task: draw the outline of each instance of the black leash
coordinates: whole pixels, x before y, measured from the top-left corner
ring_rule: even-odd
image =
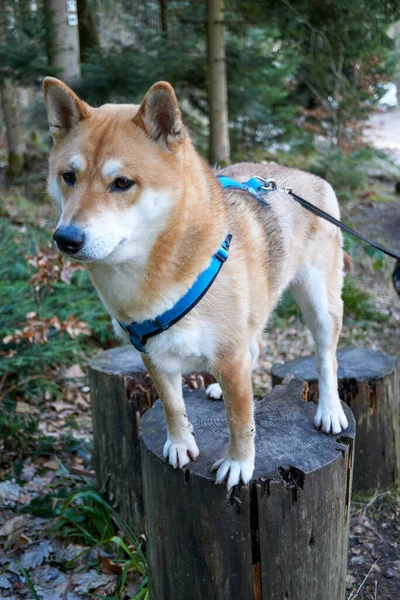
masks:
[[[400,261],[400,254],[388,249],[381,245],[370,240],[327,213],[294,193],[290,190],[286,191],[290,195],[306,209],[320,217],[335,225],[347,233],[370,245],[376,249]]]
[[[346,225],[321,209],[294,193],[291,188],[287,187],[282,189],[277,187],[277,185],[274,179],[265,179],[258,177],[254,177],[259,181],[261,189],[267,192],[277,190],[285,193],[291,196],[296,201],[302,205],[305,209],[324,219],[334,225],[356,238],[370,245],[376,249],[400,261],[400,254],[388,249],[381,245],[370,240]]]

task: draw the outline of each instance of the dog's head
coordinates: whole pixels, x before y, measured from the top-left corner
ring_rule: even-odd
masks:
[[[151,87],[140,106],[130,105],[105,105],[95,109],[82,101],[62,82],[53,78],[45,78],[44,91],[49,123],[54,142],[51,154],[48,184],[49,193],[58,203],[62,212],[54,236],[60,250],[82,261],[100,261],[117,262],[130,258],[139,260],[142,252],[167,226],[174,207],[179,200],[184,162],[183,158],[185,142],[188,137],[182,124],[180,111],[173,88],[167,82],[159,82]]]

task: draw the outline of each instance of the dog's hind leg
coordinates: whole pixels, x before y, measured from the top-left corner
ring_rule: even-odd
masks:
[[[343,279],[342,266],[339,262],[341,253],[330,262],[326,258],[318,264],[310,264],[303,266],[296,276],[290,287],[292,294],[300,308],[305,322],[312,332],[316,346],[316,353],[319,388],[319,402],[315,419],[315,425],[327,433],[338,433],[347,428],[348,422],[339,400],[337,384],[337,367],[336,352],[338,340],[342,325],[343,303],[341,299],[341,291]]]
[[[187,417],[185,405],[182,393],[182,378],[180,373],[176,374],[165,373],[160,371],[154,367],[149,358],[143,356],[143,361],[156,386],[158,392],[163,405],[168,431],[167,440],[164,446],[163,455],[173,467],[182,467],[189,463],[191,460],[195,461],[199,454],[199,451],[193,433],[193,428]]]

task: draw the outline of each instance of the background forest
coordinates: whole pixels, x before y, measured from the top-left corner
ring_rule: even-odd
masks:
[[[400,5],[398,0],[224,0],[3,0],[0,7],[0,563],[0,598],[37,598],[48,600],[87,598],[147,598],[145,539],[136,537],[93,488],[90,406],[86,367],[89,356],[116,345],[108,319],[81,265],[60,257],[51,240],[58,213],[46,194],[47,159],[51,146],[42,94],[42,82],[46,75],[58,76],[94,107],[106,102],[139,103],[150,86],[158,80],[168,80],[175,88],[186,124],[199,152],[212,164],[246,160],[273,160],[318,174],[332,183],[340,201],[343,220],[363,233],[400,252],[400,112],[393,100],[395,85],[400,85]],[[355,264],[354,273],[347,277],[344,288],[345,320],[341,346],[363,346],[399,356],[400,302],[391,284],[393,261],[346,237],[344,243]],[[399,489],[376,493],[372,504],[365,498],[355,498],[353,527],[361,531],[349,550],[348,598],[397,598],[400,566],[395,550],[399,540]],[[275,312],[264,341],[264,351],[253,383],[258,394],[270,389],[269,370],[273,362],[311,353],[314,347],[291,298],[286,296]],[[381,561],[362,585],[364,578],[379,555]],[[374,538],[362,536],[367,531],[379,531]],[[391,525],[383,533],[380,527],[385,521]]]

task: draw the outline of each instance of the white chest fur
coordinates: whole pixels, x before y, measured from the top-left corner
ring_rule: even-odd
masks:
[[[216,341],[216,333],[215,328],[210,321],[202,320],[190,314],[169,329],[149,339],[145,346],[151,360],[158,369],[171,374],[182,373],[189,373],[197,370],[207,370],[214,361]],[[126,343],[130,343],[128,335],[122,329],[114,318],[113,325],[118,336]]]

